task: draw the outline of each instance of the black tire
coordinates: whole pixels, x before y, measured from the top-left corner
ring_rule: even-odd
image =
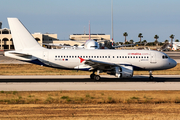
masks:
[[[155,77],[151,76],[150,75],[149,80],[154,80],[154,78]]]
[[[102,78],[98,75],[95,75],[94,78],[95,81],[98,81]]]
[[[92,79],[94,79],[95,74],[91,74],[90,77]]]

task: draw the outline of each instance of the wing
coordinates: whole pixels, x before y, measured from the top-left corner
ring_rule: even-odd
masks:
[[[91,59],[84,59],[79,57],[81,63],[85,63],[84,64],[92,67],[91,68],[90,70],[98,69],[99,70],[112,70],[115,66],[119,66],[123,64],[124,64],[128,65],[126,64],[130,65],[132,64],[126,63],[114,63],[106,61],[99,61]]]
[[[115,64],[106,62],[99,61],[88,59],[90,60],[85,60],[84,64],[91,66],[91,70],[95,69],[104,70],[109,70],[113,67],[111,66],[115,66]]]

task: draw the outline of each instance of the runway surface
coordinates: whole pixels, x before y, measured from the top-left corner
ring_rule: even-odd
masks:
[[[113,76],[111,76],[105,75],[100,77],[102,77],[101,81],[95,81],[90,79],[88,75],[68,75],[66,76],[0,76],[0,91],[51,91],[72,90],[124,90],[128,91],[133,90],[180,90],[180,75],[154,75],[155,79],[153,81],[149,81],[148,75],[138,76],[134,76],[133,78],[127,79],[118,79]]]

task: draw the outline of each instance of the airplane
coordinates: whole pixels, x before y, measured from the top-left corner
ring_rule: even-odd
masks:
[[[83,49],[76,50],[70,49],[47,49],[39,45],[37,41],[33,37],[30,33],[20,21],[16,18],[7,18],[11,32],[15,49],[14,51],[6,51],[4,54],[5,56],[21,60],[22,61],[31,63],[43,66],[51,67],[60,69],[79,70],[83,70],[92,72],[90,78],[97,81],[101,79],[99,73],[104,72],[108,74],[116,76],[118,78],[129,78],[133,77],[133,72],[136,70],[140,70],[149,71],[149,79],[153,81],[152,70],[162,70],[172,68],[177,65],[176,61],[172,59],[166,54],[162,52],[158,51],[150,50],[126,50],[106,49],[100,50],[102,49],[87,49],[89,50]]]
[[[173,52],[174,51],[180,49],[180,42],[173,42],[172,47]]]

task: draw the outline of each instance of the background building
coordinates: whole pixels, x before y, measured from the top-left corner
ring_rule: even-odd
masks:
[[[82,45],[85,41],[89,39],[89,34],[76,34],[70,35],[70,40],[61,40],[61,41],[57,39],[57,34],[51,34],[47,33],[45,34],[39,33],[36,33],[32,34],[32,35],[41,46],[48,48],[49,45],[68,45],[72,46],[77,45]],[[13,38],[12,40],[11,30],[7,28],[2,28],[2,22],[0,22],[0,50],[9,50],[14,49]],[[91,39],[98,40],[96,41],[106,40],[110,40],[110,35],[100,34],[91,34]]]
[[[79,41],[84,40],[88,40],[89,38],[89,34],[72,34],[74,35],[70,35],[70,40],[75,40]],[[110,35],[100,34],[90,34],[91,39],[98,40],[96,41],[101,40],[110,40]]]
[[[2,28],[4,29],[0,29],[0,49],[3,50],[7,50],[14,49],[14,46],[11,33],[10,29],[6,28]],[[53,41],[57,41],[57,34],[47,34],[35,33],[31,35],[37,40],[37,41],[41,46],[42,44],[43,43],[53,43]]]

